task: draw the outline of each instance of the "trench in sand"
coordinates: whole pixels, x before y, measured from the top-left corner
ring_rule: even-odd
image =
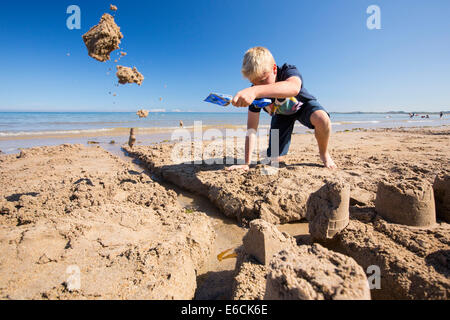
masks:
[[[187,191],[171,183],[162,180],[154,175],[138,160],[127,154],[123,149],[109,146],[104,148],[109,152],[121,158],[122,160],[132,164],[136,171],[143,172],[149,175],[152,179],[168,189],[176,192],[179,203],[185,211],[197,211],[206,214],[209,218],[213,220],[213,226],[216,233],[216,237],[210,255],[207,259],[203,272],[197,275],[197,287],[195,299],[204,300],[231,299],[236,258],[231,258],[220,261],[216,258],[218,254],[228,249],[234,249],[242,245],[242,240],[248,229],[238,226],[236,220],[225,216],[209,199],[204,196]],[[305,222],[297,222],[277,226],[280,231],[283,231],[297,238],[308,235],[308,224]]]

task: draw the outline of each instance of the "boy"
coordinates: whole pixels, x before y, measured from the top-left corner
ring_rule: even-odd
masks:
[[[263,109],[272,116],[271,129],[279,129],[279,160],[288,153],[293,128],[296,120],[311,129],[315,129],[315,136],[318,143],[320,158],[326,168],[334,169],[336,166],[328,151],[328,145],[331,129],[329,114],[303,86],[303,79],[295,66],[284,64],[281,68],[277,66],[273,57],[269,50],[263,47],[255,47],[248,50],[245,54],[242,67],[242,74],[252,82],[253,86],[240,91],[233,97],[232,104],[237,107],[249,107],[248,115],[247,130],[253,129],[255,133],[259,123],[260,109],[250,104],[256,99],[270,97],[273,103]],[[251,155],[253,151],[256,138],[254,134],[247,134],[245,148],[245,164],[231,166],[229,170],[243,169],[247,171],[251,162]],[[270,135],[269,146],[267,153],[270,158],[278,155],[271,155],[271,142],[272,136]]]

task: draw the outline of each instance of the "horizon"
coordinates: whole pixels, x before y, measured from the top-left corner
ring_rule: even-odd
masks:
[[[375,112],[395,112],[438,113],[450,103],[450,60],[447,55],[450,50],[450,20],[446,18],[450,9],[450,2],[444,0],[422,1],[354,0],[343,2],[328,0],[317,2],[286,0],[275,3],[268,0],[240,2],[236,0],[218,1],[199,0],[193,4],[175,0],[166,2],[113,1],[119,8],[114,18],[124,36],[120,49],[112,52],[110,61],[102,63],[89,57],[81,36],[99,22],[101,15],[109,12],[110,1],[91,1],[81,0],[74,2],[25,2],[27,10],[23,10],[25,3],[5,3],[0,13],[0,28],[5,45],[0,54],[4,67],[1,75],[0,112],[134,112],[140,109],[179,109],[183,112],[210,112],[213,107],[202,100],[211,92],[223,92],[233,94],[250,85],[239,73],[243,55],[248,48],[259,45],[269,48],[280,66],[285,62],[296,65],[304,78],[304,85],[330,113]],[[116,87],[117,80],[113,71],[108,75],[108,68],[114,68],[113,60],[121,50],[128,53],[117,64],[137,68],[145,77],[142,86],[130,85]],[[259,21],[276,9],[276,23],[248,26],[242,20],[242,13],[252,12]],[[79,6],[81,13],[81,28],[69,30],[67,8],[73,4]],[[371,15],[366,12],[373,3],[380,8],[381,29],[369,29],[367,24]],[[225,20],[218,19],[211,12],[227,12]],[[394,105],[402,106],[402,111],[391,111]],[[297,19],[287,18],[295,12]]]
[[[372,111],[374,112],[356,111],[330,111],[329,114],[407,114],[411,113],[420,114],[438,114],[441,112],[445,114],[450,114],[450,110],[432,111],[406,111],[402,110],[398,111],[394,111],[384,111],[380,112]],[[0,111],[0,113],[136,113],[136,111]],[[244,114],[248,111],[237,112],[203,111],[157,111],[147,110],[151,113],[210,113],[231,114]]]

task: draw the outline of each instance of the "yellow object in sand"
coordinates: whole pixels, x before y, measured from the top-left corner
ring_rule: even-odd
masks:
[[[229,251],[233,250],[233,248],[229,248],[231,249],[228,249],[220,253],[219,254],[217,257],[218,260],[221,261],[225,259],[233,258],[237,257],[237,254],[234,252],[230,254],[226,255]]]

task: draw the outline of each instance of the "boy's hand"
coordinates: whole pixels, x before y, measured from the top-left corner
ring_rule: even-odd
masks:
[[[254,87],[250,87],[240,91],[235,95],[231,102],[234,106],[239,107],[246,107],[252,104],[252,103],[256,98],[256,91]]]
[[[249,166],[247,165],[234,165],[230,167],[227,167],[226,170],[229,171],[233,171],[238,170],[249,171]]]

